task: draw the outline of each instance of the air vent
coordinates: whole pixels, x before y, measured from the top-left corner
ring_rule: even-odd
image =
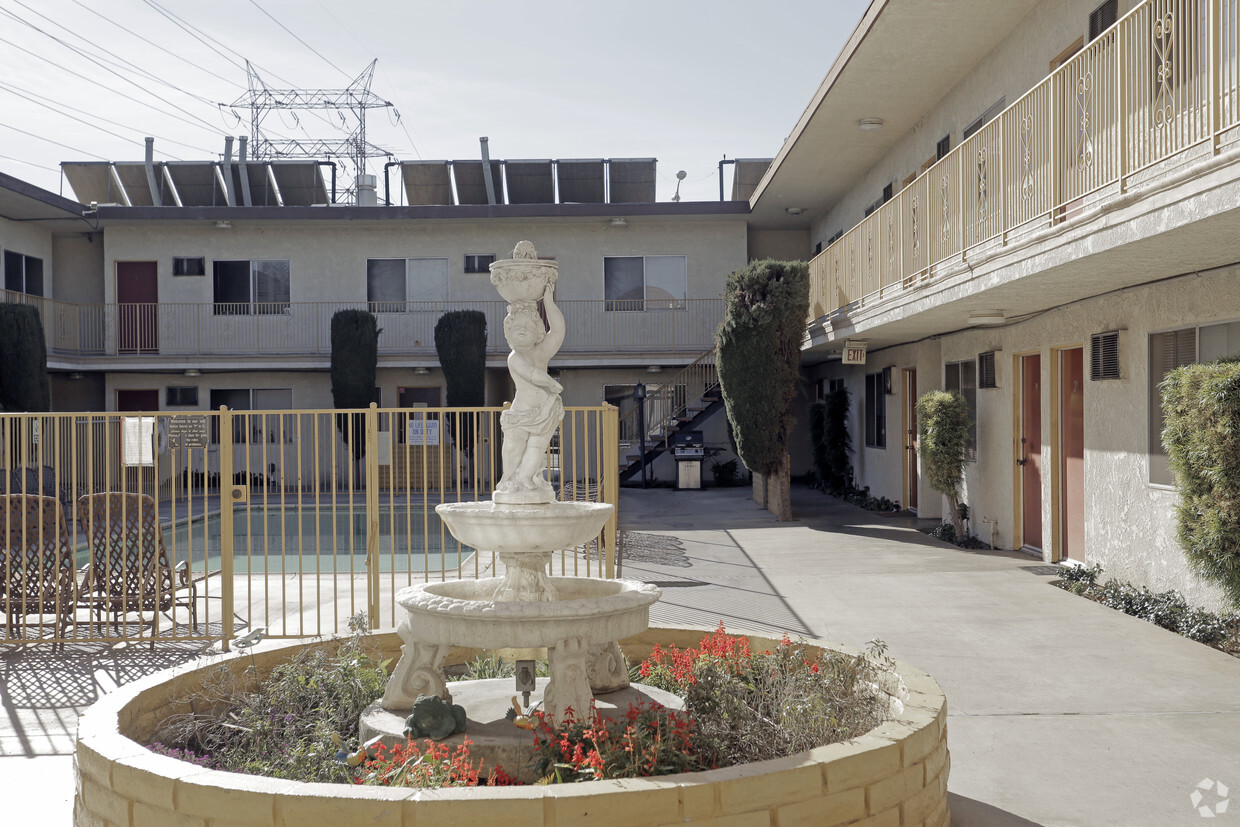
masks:
[[[1119,337],[1119,331],[1103,332],[1091,335],[1091,360],[1090,377],[1091,381],[1109,380],[1120,379],[1119,355],[1118,351]]]
[[[998,388],[997,381],[995,355],[995,351],[980,353],[977,358],[978,388]]]

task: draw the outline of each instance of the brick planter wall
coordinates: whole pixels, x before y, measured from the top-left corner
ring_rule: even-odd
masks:
[[[132,827],[310,827],[347,824],[399,827],[505,824],[561,826],[578,824],[622,826],[696,824],[732,827],[853,824],[898,827],[944,827],[950,823],[946,794],[949,765],[944,694],[930,675],[901,663],[896,668],[909,692],[903,715],[852,741],[818,748],[786,758],[681,776],[528,787],[416,790],[295,782],[208,770],[148,752],[141,744],[160,719],[179,710],[174,699],[192,690],[207,669],[223,662],[239,670],[251,665],[250,654],[234,654],[169,670],[125,686],[99,700],[81,718],[75,758],[75,825]],[[695,646],[708,629],[662,627],[621,643],[631,661],[645,658],[653,645]],[[264,673],[307,644],[295,643],[253,654],[254,664]],[[386,654],[397,655],[400,643],[394,632],[375,636]],[[774,648],[779,641],[751,635],[754,649]],[[455,650],[449,662],[467,660],[475,653]],[[812,642],[814,646],[852,652],[846,647]]]

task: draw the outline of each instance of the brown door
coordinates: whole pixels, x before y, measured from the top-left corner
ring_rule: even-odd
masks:
[[[917,426],[916,414],[917,388],[916,370],[908,369],[904,371],[905,379],[905,500],[907,508],[912,511],[918,511],[918,487]]]
[[[1083,348],[1075,348],[1060,352],[1059,416],[1060,420],[1060,459],[1058,472],[1060,476],[1060,527],[1061,557],[1084,563],[1085,559],[1084,536],[1084,444],[1083,401]]]
[[[116,390],[117,411],[124,412],[157,412],[159,408],[159,390]]]
[[[1019,463],[1022,469],[1021,477],[1022,531],[1023,546],[1039,550],[1042,548],[1042,479],[1041,458],[1040,355],[1021,356],[1021,402]]]
[[[158,326],[157,322],[158,290],[157,263],[152,261],[140,262],[117,262],[116,267],[118,317],[118,350],[122,353],[158,353]]]
[[[118,421],[114,427],[114,437],[117,448],[117,467],[123,470],[123,490],[129,492],[154,494],[154,468],[149,465],[126,464],[121,435],[122,424]],[[126,413],[135,412],[155,412],[159,410],[159,390],[116,390],[117,411]]]

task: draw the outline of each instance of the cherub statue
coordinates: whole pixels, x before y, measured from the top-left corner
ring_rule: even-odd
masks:
[[[565,334],[565,320],[554,301],[554,282],[549,280],[544,289],[542,300],[547,319],[547,327],[543,324],[536,301],[517,300],[510,303],[503,324],[505,337],[512,349],[507,362],[516,390],[511,406],[501,414],[501,426],[504,436],[503,453],[504,472],[493,497],[496,502],[535,503],[553,502],[554,498],[552,487],[542,474],[550,440],[563,419],[562,386],[547,373],[549,361],[562,345]]]

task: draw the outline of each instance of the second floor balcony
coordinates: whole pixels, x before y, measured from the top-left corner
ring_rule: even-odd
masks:
[[[487,316],[487,356],[499,358],[508,353],[501,326],[507,307],[503,301],[443,302],[314,302],[235,303],[77,304],[5,291],[2,300],[32,304],[40,310],[49,358],[71,366],[80,357],[84,363],[124,366],[140,361],[146,366],[172,356],[179,362],[202,357],[247,360],[268,357],[331,357],[331,316],[343,309],[370,310],[378,319],[380,356],[436,360],[434,326],[447,311],[476,310]],[[566,319],[567,333],[561,355],[582,359],[654,354],[693,357],[712,347],[715,332],[723,316],[723,299],[692,299],[676,301],[630,301],[578,300],[557,302]]]

